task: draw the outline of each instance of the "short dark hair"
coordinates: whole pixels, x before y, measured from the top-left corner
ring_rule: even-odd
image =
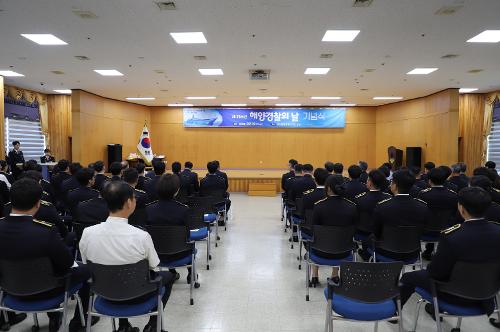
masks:
[[[60,172],[62,172],[69,168],[69,161],[64,159],[60,159],[62,160],[59,160],[56,166]]]
[[[386,167],[390,170],[392,170],[393,166],[392,163],[387,162],[382,165]]]
[[[35,180],[37,183],[41,181],[43,178],[42,174],[39,172],[35,170],[29,170],[22,173],[21,178],[27,178]]]
[[[18,144],[19,144],[21,143],[17,140],[16,140],[12,142],[13,147],[14,146]]]
[[[337,195],[341,196],[345,193],[344,180],[343,176],[342,176],[338,174],[333,174],[328,177],[325,183],[325,189],[330,188],[333,193]]]
[[[215,160],[213,161],[217,168],[220,168],[220,162],[217,160]]]
[[[4,160],[0,160],[0,166],[1,168],[5,168],[7,166],[7,162]]]
[[[366,172],[368,168],[368,163],[364,161],[360,161],[359,160],[358,165],[364,173],[365,172]]]
[[[448,177],[452,174],[452,170],[449,166],[443,165],[439,166],[438,168],[442,169],[442,170],[444,174],[445,180],[445,182],[447,178],[448,180]]]
[[[344,167],[342,163],[335,163],[333,166],[333,172],[336,174],[342,174],[343,172]]]
[[[360,176],[362,172],[362,169],[357,165],[350,165],[348,169],[348,173],[351,179],[358,179]]]
[[[104,168],[104,162],[102,161],[96,161],[93,166],[94,170],[97,172],[102,172]]]
[[[186,168],[192,169],[193,167],[193,163],[189,161],[186,161],[184,165],[185,169]]]
[[[302,173],[303,171],[303,165],[301,164],[298,164],[294,165],[294,172],[297,173]]]
[[[182,168],[182,167],[181,163],[176,161],[172,163],[172,172],[176,174],[180,173]]]
[[[434,162],[429,162],[431,161],[427,162],[424,164],[424,168],[427,170],[431,170],[431,169],[435,168],[435,166]]]
[[[465,163],[461,162],[459,163],[461,167],[461,172],[464,173],[465,173],[467,169],[467,165]]]
[[[134,198],[134,191],[132,187],[123,181],[112,181],[107,183],[104,187],[102,191],[102,196],[106,202],[110,211],[115,212],[122,210],[127,200]]]
[[[163,161],[159,160],[155,160],[154,162],[153,160],[153,168],[155,175],[162,175],[164,172],[165,174],[166,165]]]
[[[40,184],[36,181],[30,178],[22,178],[13,183],[11,187],[10,192],[12,208],[24,211],[30,210],[32,208],[41,200],[43,190]]]
[[[418,166],[412,166],[410,169],[410,170],[413,174],[415,177],[419,175],[421,171],[421,168]]]
[[[460,163],[456,163],[451,166],[452,172],[453,174],[457,174],[461,173],[461,171],[462,167],[461,167]]]
[[[402,194],[408,194],[410,191],[412,187],[415,182],[415,178],[411,173],[409,170],[399,170],[393,173],[393,177],[392,179],[396,186],[399,193]]]
[[[294,167],[297,163],[298,165],[298,161],[294,159],[291,159],[287,162],[292,166],[290,167]]]
[[[180,179],[178,175],[174,174],[163,174],[157,184],[158,197],[163,200],[168,200],[173,199],[180,187]]]
[[[459,191],[458,196],[458,202],[472,217],[477,218],[484,217],[485,214],[491,203],[491,199],[490,194],[483,189],[479,187],[466,187]]]
[[[50,152],[50,149],[49,148],[45,148],[44,151],[44,153]]]
[[[483,188],[485,190],[488,192],[490,192],[492,187],[492,181],[487,177],[483,175],[479,175],[475,176],[472,176],[470,179],[470,186]]]
[[[309,172],[307,173],[313,172],[314,168],[313,165],[309,164],[304,164],[303,167],[303,171],[305,172]]]
[[[368,177],[372,183],[377,189],[381,189],[387,187],[387,180],[383,172],[377,169],[373,169],[375,170],[371,170],[368,174]]]
[[[431,169],[428,173],[428,177],[431,182],[435,185],[442,185],[445,183],[446,179],[446,175],[443,169],[439,167]]]
[[[143,163],[137,163],[136,168],[139,174],[144,172],[145,168],[145,164]]]
[[[138,173],[137,169],[133,168],[128,168],[123,171],[123,177],[122,175],[123,180],[129,184],[132,184],[137,182],[138,180]]]
[[[334,171],[334,163],[329,161],[326,161],[324,165],[326,170],[330,173]]]
[[[115,161],[114,163],[113,161],[109,167],[109,169],[110,173],[114,176],[119,176],[122,170],[122,166],[121,162]]]
[[[493,182],[495,182],[497,175],[495,170],[487,168],[488,167],[479,167],[475,169],[474,168],[473,175],[483,175],[487,177]]]
[[[71,175],[75,175],[78,171],[79,170],[83,168],[81,164],[77,162],[74,162],[69,165],[69,168]]]
[[[492,169],[495,169],[496,167],[496,163],[492,161],[488,161],[485,163],[485,167]]]
[[[316,183],[320,186],[324,186],[327,178],[328,178],[330,174],[329,173],[325,168],[316,168],[313,175]]]
[[[81,186],[87,186],[94,176],[94,170],[90,168],[81,168],[76,172],[75,177],[78,182]]]
[[[384,165],[383,165],[378,168],[383,174],[384,174],[386,178],[390,176],[390,169]]]
[[[207,163],[207,169],[210,174],[214,174],[217,170],[217,164],[213,161],[211,161]]]
[[[25,170],[29,170],[42,171],[42,169],[41,165],[38,164],[36,160],[31,160],[33,159],[29,160],[25,163],[24,168]]]

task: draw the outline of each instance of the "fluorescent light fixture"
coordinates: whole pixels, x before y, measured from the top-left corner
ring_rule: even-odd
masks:
[[[414,69],[406,73],[409,75],[426,75],[431,73],[439,69],[437,68],[414,68]]]
[[[299,103],[277,103],[279,104],[275,104],[275,106],[284,107],[297,107],[302,105]]]
[[[467,42],[472,43],[496,43],[500,42],[500,30],[486,30],[468,40],[467,41]]]
[[[67,45],[67,43],[55,36],[51,34],[22,34],[20,35],[40,45]]]
[[[353,103],[338,103],[336,104],[330,104],[331,107],[353,107],[357,105]]]
[[[155,100],[155,97],[127,97],[126,100],[133,101],[150,100]]]
[[[72,90],[68,89],[57,89],[53,90],[54,92],[62,94],[71,94],[72,92]]]
[[[338,100],[342,99],[342,97],[332,96],[314,96],[310,98],[313,100]]]
[[[352,42],[357,36],[360,32],[360,30],[327,30],[324,35],[322,39],[323,42]]]
[[[172,103],[167,105],[170,107],[190,107],[194,106],[193,104],[181,103]]]
[[[170,34],[177,44],[205,44],[208,42],[207,41],[203,33],[204,32],[184,32],[182,33],[170,33]]]
[[[213,96],[188,96],[190,97],[185,97],[185,99],[192,100],[212,100],[217,98]]]
[[[459,91],[459,93],[468,93],[473,92],[478,90],[478,88],[460,88]]]
[[[97,73],[103,76],[122,76],[124,75],[120,72],[116,70],[112,69],[108,70],[93,70]]]
[[[403,98],[403,97],[387,96],[383,96],[381,97],[373,97],[373,100],[402,100]]]
[[[315,68],[309,67],[311,68],[306,68],[304,74],[309,75],[326,75],[330,70],[330,68]]]
[[[212,69],[198,69],[201,75],[210,76],[217,76],[224,75],[223,70],[219,68],[216,68]]]
[[[221,106],[224,107],[245,107],[248,105],[245,103],[222,103]]]
[[[249,99],[252,100],[274,100],[279,99],[279,97],[269,96],[250,96]]]
[[[0,70],[0,76],[9,77],[24,77],[24,75],[10,70]]]

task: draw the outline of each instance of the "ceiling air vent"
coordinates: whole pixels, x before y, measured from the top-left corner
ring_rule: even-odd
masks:
[[[353,4],[353,7],[368,7],[372,4],[373,0],[355,0]]]
[[[455,5],[453,6],[444,6],[439,9],[435,12],[435,15],[450,15],[454,14],[464,6],[462,5]]]
[[[159,9],[163,11],[164,10],[175,10],[176,8],[175,2],[173,1],[160,1],[155,3],[159,8]]]
[[[57,75],[62,75],[65,73],[62,71],[58,70],[54,70],[50,72]]]
[[[98,17],[97,15],[90,11],[78,10],[74,10],[73,13],[79,17],[83,19],[97,19]]]
[[[479,73],[483,71],[483,69],[472,69],[467,72],[473,74]]]
[[[270,78],[270,70],[249,70],[249,79],[252,80],[269,80]]]
[[[166,71],[159,69],[154,70],[155,73],[160,74],[164,74],[165,72]]]
[[[323,59],[329,59],[333,58],[333,54],[331,53],[322,53],[321,55],[320,53],[320,58]]]
[[[442,56],[441,55],[441,59],[453,59],[459,57],[459,55],[457,54],[447,54]]]
[[[207,57],[205,56],[194,56],[194,58],[193,56],[194,60],[202,61],[207,60]]]
[[[75,58],[82,61],[86,61],[90,60],[90,58],[86,56],[75,56]]]

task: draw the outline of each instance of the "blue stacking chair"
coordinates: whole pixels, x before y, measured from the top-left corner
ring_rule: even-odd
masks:
[[[0,260],[0,310],[20,312],[33,314],[34,322],[33,330],[37,331],[39,326],[36,314],[50,312],[62,312],[63,316],[62,323],[63,331],[67,331],[67,317],[69,297],[73,296],[76,298],[83,327],[85,324],[83,310],[80,298],[76,292],[84,285],[80,284],[70,288],[70,273],[63,277],[56,276],[51,262],[48,257],[35,258],[37,259],[9,261],[11,260]],[[59,288],[63,289],[58,295],[42,300],[28,300],[23,298],[47,292]]]
[[[338,284],[328,279],[328,286],[324,291],[327,302],[325,324],[325,332],[333,332],[333,320],[375,322],[375,331],[377,331],[378,321],[398,320],[399,327],[399,331],[403,332],[403,323],[399,287],[399,276],[403,266],[402,262],[382,263],[344,262],[340,264],[340,276]]]
[[[498,303],[496,297],[500,289],[500,260],[490,262],[470,262],[460,261],[456,263],[448,280],[445,282],[433,280],[431,284],[431,292],[422,288],[416,288],[416,293],[421,297],[417,303],[417,311],[414,322],[413,331],[416,331],[417,323],[421,305],[424,301],[433,304],[436,324],[438,332],[442,331],[441,317],[457,317],[457,325],[452,331],[456,332],[460,331],[462,317],[480,316],[486,315],[486,311],[481,304],[473,305],[457,305],[446,301],[439,298],[440,294],[449,294],[464,299],[478,302],[490,299],[494,299],[497,312],[498,310]]]
[[[207,245],[206,248],[206,267],[208,271],[211,268],[209,263],[212,258],[210,250],[211,236],[211,227],[217,219],[215,214],[206,214],[205,212],[207,211],[203,203],[204,197],[197,197],[187,202],[189,207],[189,219],[188,223],[190,232],[189,236],[189,240],[196,242],[205,241]]]
[[[303,197],[299,197],[295,199],[294,208],[290,213],[291,213],[290,217],[292,230],[291,244],[290,248],[294,250],[293,233],[293,227],[295,226],[297,229],[297,237],[300,238],[300,233],[299,229],[301,224],[304,222]]]
[[[355,261],[355,257],[354,253],[355,247],[353,240],[355,229],[355,225],[341,226],[335,226],[313,225],[313,236],[312,241],[308,242],[307,245],[308,250],[306,262],[306,301],[309,301],[310,275],[311,266],[322,266],[335,267],[346,261]],[[335,259],[331,259],[323,258],[315,254],[313,250],[327,254],[338,255],[345,255],[345,258]]]
[[[91,273],[90,297],[88,311],[86,332],[91,332],[91,318],[95,316],[112,318],[113,332],[117,331],[116,330],[115,318],[126,318],[144,316],[157,316],[157,332],[161,332],[163,305],[161,299],[165,291],[165,287],[162,287],[161,276],[158,276],[151,281],[148,260],[143,260],[133,264],[117,265],[103,265],[94,263],[90,261],[87,262]],[[130,303],[132,300],[141,298],[139,303]]]
[[[312,209],[308,209],[304,211],[304,218],[303,222],[299,225],[299,254],[297,258],[299,261],[298,269],[301,270],[302,264],[302,249],[305,243],[310,242],[312,239],[312,217],[313,211]]]
[[[440,238],[441,231],[442,231],[450,227],[456,223],[456,209],[454,210],[434,208],[431,208],[431,216],[428,222],[425,226],[421,237],[421,241],[423,244],[432,243],[435,245],[434,249],[436,249],[438,243]]]
[[[188,227],[180,226],[159,226],[147,225],[145,228],[152,238],[155,248],[160,259],[160,263],[159,266],[160,270],[167,270],[182,267],[191,267],[190,294],[190,304],[194,305],[193,292],[193,287],[197,288],[201,287],[197,281],[197,273],[195,261],[196,255],[196,250],[194,241],[189,240],[190,235]],[[181,258],[173,260],[170,258],[172,255],[181,253],[186,252],[185,256]]]

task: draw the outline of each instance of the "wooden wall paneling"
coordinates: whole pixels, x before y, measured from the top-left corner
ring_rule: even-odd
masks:
[[[485,96],[482,94],[465,94],[460,95],[459,114],[459,135],[461,139],[460,149],[461,161],[465,162],[468,166],[467,171],[471,175],[474,168],[481,166],[482,162],[483,148],[483,120],[485,109]]]
[[[48,119],[48,128],[49,136],[48,145],[52,153],[56,158],[56,160],[64,159],[71,160],[71,147],[72,125],[71,100],[72,96],[62,95],[47,95]]]

